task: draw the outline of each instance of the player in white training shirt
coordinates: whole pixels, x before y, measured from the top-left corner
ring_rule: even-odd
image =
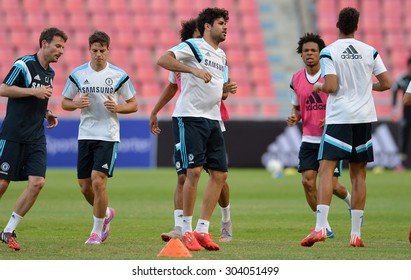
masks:
[[[158,59],[158,65],[171,71],[181,73],[181,92],[176,104],[175,110],[173,114],[173,129],[176,152],[181,154],[181,167],[187,169],[187,175],[183,188],[183,224],[182,228],[183,234],[182,240],[189,250],[198,251],[203,247],[209,250],[219,250],[219,246],[213,242],[211,236],[208,232],[210,218],[215,207],[223,185],[227,177],[227,165],[225,144],[220,125],[221,118],[220,107],[223,90],[223,85],[228,79],[228,72],[225,52],[219,48],[219,44],[225,40],[227,30],[228,10],[217,8],[208,8],[199,13],[197,26],[202,38],[188,40],[172,48]],[[210,175],[205,191],[201,213],[195,232],[192,231],[192,218],[198,183],[203,165],[208,169]]]
[[[316,242],[326,240],[326,223],[332,195],[332,178],[337,162],[342,159],[349,159],[352,187],[351,206],[352,224],[350,245],[354,247],[364,247],[361,235],[361,225],[363,216],[366,194],[366,174],[367,162],[373,161],[373,152],[371,135],[372,129],[371,123],[377,120],[372,91],[383,91],[391,88],[391,81],[384,65],[377,51],[372,47],[354,39],[354,34],[357,30],[360,13],[356,9],[348,7],[340,10],[337,26],[339,30],[339,39],[335,42],[322,50],[320,56],[321,69],[324,83],[315,83],[313,92],[324,92],[329,94],[326,107],[326,125],[322,138],[318,158],[320,162],[317,202],[317,219],[315,229],[305,238],[301,241],[301,245],[309,247]],[[372,82],[373,75],[377,78],[378,82]]]
[[[94,225],[89,238],[84,244],[100,245],[109,236],[110,223],[116,213],[114,209],[108,207],[108,198],[106,189],[108,177],[112,177],[117,151],[117,146],[120,141],[120,128],[117,113],[126,114],[136,112],[138,107],[135,91],[127,73],[121,69],[107,62],[111,38],[104,32],[96,31],[89,38],[89,49],[91,57],[91,61],[78,67],[71,73],[63,92],[62,108],[69,111],[80,109],[81,113],[78,140],[78,158],[77,175],[79,184],[84,197],[93,207]],[[126,102],[119,103],[119,96]],[[79,98],[74,100],[78,93]]]

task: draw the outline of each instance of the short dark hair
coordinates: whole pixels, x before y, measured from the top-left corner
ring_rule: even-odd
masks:
[[[39,40],[39,46],[41,49],[42,45],[42,41],[45,40],[46,40],[47,43],[50,43],[56,35],[57,36],[61,37],[66,43],[68,37],[65,32],[55,27],[48,27],[50,28],[45,28],[40,35]]]
[[[89,46],[90,48],[92,44],[96,43],[100,43],[102,45],[106,45],[108,49],[110,45],[110,39],[109,35],[102,31],[96,31],[90,35],[88,40],[89,42]]]
[[[354,33],[357,29],[360,15],[360,12],[354,8],[350,7],[345,7],[347,8],[344,8],[340,11],[337,24],[337,28],[339,28],[340,32],[341,32],[346,35]]]
[[[411,57],[409,58],[408,58],[407,62],[407,66],[410,66],[411,64]]]
[[[181,22],[180,37],[182,42],[183,42],[194,37],[192,36],[197,28],[197,20],[192,18],[190,20],[184,21]]]
[[[303,37],[300,37],[299,41],[298,42],[298,46],[296,50],[298,54],[302,54],[302,49],[304,44],[310,42],[316,43],[318,45],[320,52],[326,46],[324,41],[323,40],[320,36],[320,35],[312,33],[305,33]]]
[[[211,25],[213,25],[214,21],[217,19],[222,17],[227,22],[229,19],[229,15],[228,11],[223,8],[219,8],[215,7],[216,8],[207,8],[200,12],[200,13],[197,20],[197,26],[199,31],[202,37],[204,35],[205,27],[204,28],[205,23],[207,23]]]

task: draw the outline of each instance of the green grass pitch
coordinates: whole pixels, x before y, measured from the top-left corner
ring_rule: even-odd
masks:
[[[344,202],[334,196],[330,211],[329,221],[335,232],[336,237],[316,244],[311,248],[300,247],[300,242],[315,224],[315,217],[306,203],[299,174],[276,179],[263,169],[230,169],[228,181],[231,191],[231,212],[233,224],[233,242],[221,244],[221,250],[216,252],[201,251],[192,253],[194,260],[391,260],[411,260],[411,245],[408,240],[411,218],[411,171],[399,174],[389,171],[378,173],[368,172],[367,183],[367,198],[362,235],[367,248],[353,248],[349,247],[350,227],[350,217]],[[165,259],[156,256],[166,244],[159,238],[162,232],[170,230],[173,226],[173,195],[176,179],[175,171],[171,167],[157,169],[117,169],[108,184],[109,205],[117,210],[117,215],[112,224],[110,238],[101,246],[84,246],[92,227],[92,208],[87,204],[78,187],[75,170],[48,169],[47,182],[35,205],[22,221],[16,231],[22,250],[18,252],[11,251],[5,244],[0,244],[0,260],[154,260]],[[25,187],[26,182],[12,183],[0,202],[0,227],[3,228],[7,223],[16,199]],[[200,181],[193,223],[194,228],[196,226],[207,176],[204,172]],[[221,213],[217,205],[211,221],[210,231],[217,240],[219,234]],[[341,181],[351,190],[347,171],[345,170]]]

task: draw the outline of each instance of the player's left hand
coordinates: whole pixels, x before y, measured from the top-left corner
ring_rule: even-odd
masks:
[[[117,112],[117,103],[115,101],[112,96],[108,95],[108,99],[104,102],[104,105],[110,112],[115,113]]]
[[[223,91],[226,92],[230,92],[228,93],[235,94],[237,91],[237,84],[234,82],[233,82],[229,81],[231,82],[226,82],[223,87]]]

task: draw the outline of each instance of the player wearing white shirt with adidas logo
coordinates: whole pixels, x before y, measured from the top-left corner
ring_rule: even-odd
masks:
[[[367,162],[373,161],[373,152],[371,134],[372,125],[377,119],[372,91],[383,91],[391,88],[391,81],[386,69],[378,53],[373,47],[354,39],[354,34],[357,30],[360,13],[354,8],[347,7],[340,11],[337,24],[339,31],[339,39],[335,42],[322,50],[320,56],[321,69],[324,83],[315,83],[313,92],[324,92],[329,94],[326,107],[326,126],[322,137],[318,159],[320,160],[319,179],[317,201],[317,216],[315,229],[305,238],[301,242],[302,246],[310,247],[315,243],[326,239],[326,223],[332,196],[332,179],[334,170],[338,161],[342,159],[349,159],[350,175],[352,184],[351,207],[352,220],[350,245],[354,247],[365,247],[360,234],[364,210],[366,194],[366,180]],[[373,74],[379,81],[373,83],[372,78]]]
[[[89,238],[84,244],[99,245],[108,238],[110,223],[116,213],[113,208],[108,208],[108,198],[106,189],[108,176],[111,178],[116,159],[117,146],[120,141],[120,128],[117,113],[126,114],[136,112],[138,107],[133,86],[126,72],[119,68],[107,62],[110,44],[110,37],[104,32],[96,31],[89,38],[89,49],[91,56],[90,62],[78,67],[71,73],[63,92],[62,108],[69,111],[80,109],[81,113],[78,140],[79,144],[77,174],[79,184],[84,197],[93,207],[94,225]],[[119,95],[124,100],[124,104],[118,104]],[[78,93],[80,98],[74,100]]]

